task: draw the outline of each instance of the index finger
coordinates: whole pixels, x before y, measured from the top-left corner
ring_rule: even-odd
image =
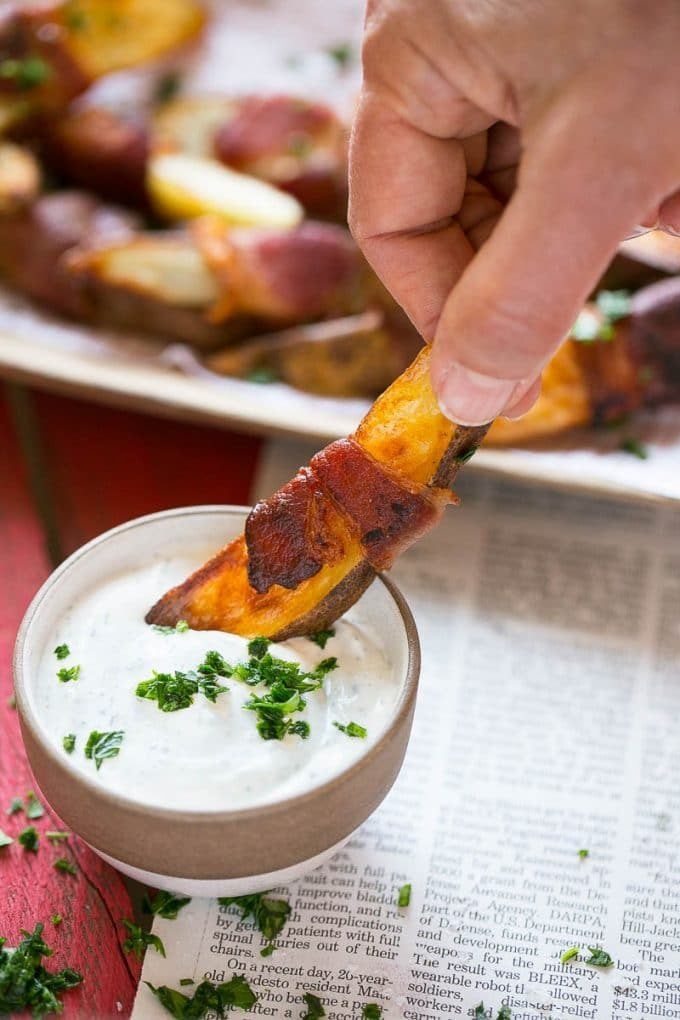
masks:
[[[448,295],[473,255],[473,250],[455,217],[461,206],[466,186],[466,165],[461,141],[430,136],[403,119],[374,92],[364,92],[353,127],[350,156],[350,229],[372,267],[426,339],[431,339]]]

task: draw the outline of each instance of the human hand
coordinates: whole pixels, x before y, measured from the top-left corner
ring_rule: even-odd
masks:
[[[540,389],[540,372],[572,325],[581,306],[622,239],[642,225],[680,231],[680,5],[674,0],[656,0],[652,5],[627,0],[516,0],[369,0],[363,55],[364,83],[352,138],[350,162],[350,226],[366,257],[425,338],[433,341],[432,382],[444,414],[463,424],[479,425],[502,413],[515,417],[530,408]]]

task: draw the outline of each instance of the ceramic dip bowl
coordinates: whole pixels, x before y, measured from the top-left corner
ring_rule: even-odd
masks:
[[[254,711],[242,711],[254,688],[221,677],[227,690],[212,699],[199,695],[182,711],[159,711],[160,704],[139,696],[135,684],[156,670],[193,669],[208,648],[233,648],[234,636],[198,631],[152,635],[142,617],[155,599],[243,530],[247,508],[210,506],[167,511],[134,520],[105,533],[75,552],[47,579],[27,611],[17,637],[14,660],[15,689],[23,739],[38,786],[62,821],[120,871],[154,887],[193,896],[241,895],[289,883],[328,859],[379,806],[398,776],[410,734],[420,667],[419,643],[413,618],[401,594],[390,581],[380,576],[337,626],[335,634],[323,651],[306,637],[271,646],[271,653],[299,662],[308,670],[324,656],[337,654],[338,668],[323,679],[323,688],[305,696],[305,716],[311,719],[309,739],[288,734],[283,740],[261,740]],[[119,751],[97,763],[85,754],[89,733],[106,728],[126,732]],[[346,725],[356,712],[358,724],[370,720],[367,739],[356,739],[335,723],[335,712]],[[83,669],[64,683],[57,673],[81,662]],[[99,656],[98,634],[109,641],[108,652]],[[73,730],[76,744],[69,752],[63,738]],[[62,661],[55,651],[63,639],[69,649]],[[277,763],[293,764],[291,780]],[[97,597],[108,591],[109,610]]]

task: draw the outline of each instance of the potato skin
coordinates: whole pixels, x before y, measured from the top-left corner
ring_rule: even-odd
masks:
[[[68,182],[92,191],[106,200],[141,208],[147,208],[146,166],[150,150],[150,138],[147,123],[140,117],[125,117],[103,108],[90,107],[72,111],[46,125],[42,137],[43,152],[48,165]]]

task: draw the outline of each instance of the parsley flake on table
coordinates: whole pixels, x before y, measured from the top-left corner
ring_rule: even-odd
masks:
[[[16,697],[14,693],[13,693],[8,696],[7,701],[7,705],[10,710],[16,710]]]
[[[127,953],[132,953],[136,956],[138,960],[142,959],[148,946],[152,946],[161,956],[166,957],[165,947],[160,937],[149,932],[144,931],[141,927],[124,918],[122,922],[128,932],[128,936],[123,943],[123,950]]]
[[[37,923],[32,933],[22,929],[21,933],[24,937],[15,949],[5,949],[6,939],[0,939],[0,1015],[10,1015],[31,1009],[33,1017],[39,1020],[52,1013],[63,1013],[63,1004],[59,997],[59,993],[73,988],[82,983],[83,977],[69,966],[57,972],[50,972],[41,963],[42,958],[52,955],[52,951],[42,939],[43,923]]]
[[[56,927],[60,925],[63,921],[63,916],[57,913],[52,915],[50,919],[53,926]]]
[[[70,655],[70,649],[68,645],[64,643],[59,645],[54,649],[54,653],[58,660],[62,660],[66,658]]]
[[[307,1009],[301,1016],[300,1020],[319,1020],[327,1016],[324,1007],[319,997],[314,994],[306,991],[303,995],[303,999]]]
[[[291,912],[291,907],[288,901],[269,896],[266,892],[236,897],[218,897],[218,904],[228,907],[233,906],[237,907],[241,913],[241,920],[252,918],[253,922],[268,943],[272,943],[280,933],[285,925]]]
[[[207,980],[200,983],[191,997],[166,986],[155,987],[149,982],[145,982],[167,1011],[178,1020],[185,1020],[190,1017],[198,1020],[213,1011],[220,1018],[224,1017],[227,1007],[236,1006],[246,1011],[250,1010],[259,999],[250,987],[245,977],[241,975],[233,975],[230,981],[217,985]]]
[[[148,896],[144,896],[143,901],[143,908],[145,912],[167,919],[176,919],[180,910],[189,903],[191,902],[191,898],[178,896],[166,891],[159,891],[151,901]]]
[[[511,1008],[507,1005],[503,1005],[498,1012],[496,1020],[512,1020],[512,1015]]]
[[[614,965],[614,961],[610,955],[604,950],[602,948],[589,946],[588,949],[591,954],[590,958],[586,959],[585,963],[596,967],[607,968]]]
[[[6,811],[6,814],[11,816],[20,812],[23,810],[23,802],[22,798],[18,797],[14,797],[11,802],[9,807]]]
[[[194,979],[190,978],[182,978],[179,982],[180,986],[187,986],[194,985],[195,983]]]
[[[412,888],[412,884],[408,883],[401,886],[398,892],[398,896],[397,903],[398,907],[408,907],[410,904]]]
[[[187,632],[190,628],[188,623],[185,619],[180,619],[175,626],[170,626],[158,625],[156,624],[152,625],[152,629],[157,632],[164,635],[179,634]]]
[[[58,680],[63,683],[77,680],[80,674],[81,666],[79,665],[75,665],[71,667],[63,667],[57,671],[57,676]]]
[[[315,633],[308,636],[310,640],[323,650],[326,646],[329,639],[335,636],[335,630],[331,628],[327,629],[323,629]]]
[[[63,747],[66,753],[70,754],[74,751],[76,742],[76,735],[72,733],[65,735],[62,741]]]
[[[55,844],[67,840],[70,834],[68,831],[60,830],[50,830],[44,833],[50,843]]]
[[[24,849],[28,851],[37,852],[39,843],[39,838],[37,830],[32,825],[22,830],[17,837],[18,841]]]
[[[580,950],[580,946],[572,946],[563,952],[560,957],[560,963],[565,964],[578,957]]]
[[[25,809],[25,814],[28,819],[35,820],[43,817],[45,813],[43,805],[40,802],[33,791],[28,791],[26,794]]]
[[[587,849],[579,849],[578,851],[578,855],[581,860],[585,859],[589,857],[589,850]]]
[[[116,757],[119,753],[124,735],[124,731],[113,731],[103,732],[92,730],[87,741],[84,752],[86,758],[94,760],[97,770],[99,770],[103,761],[109,758]]]
[[[334,721],[333,725],[339,730],[350,737],[365,739],[367,735],[367,729],[359,724],[352,722],[345,724]]]
[[[362,1020],[381,1020],[382,1014],[382,1008],[377,1003],[365,1004],[362,1010]]]
[[[8,835],[1,830],[0,831],[0,849],[10,845],[14,842],[13,838]]]
[[[54,861],[53,865],[54,869],[62,873],[73,876],[77,876],[77,869],[74,863],[66,858],[62,857]]]

